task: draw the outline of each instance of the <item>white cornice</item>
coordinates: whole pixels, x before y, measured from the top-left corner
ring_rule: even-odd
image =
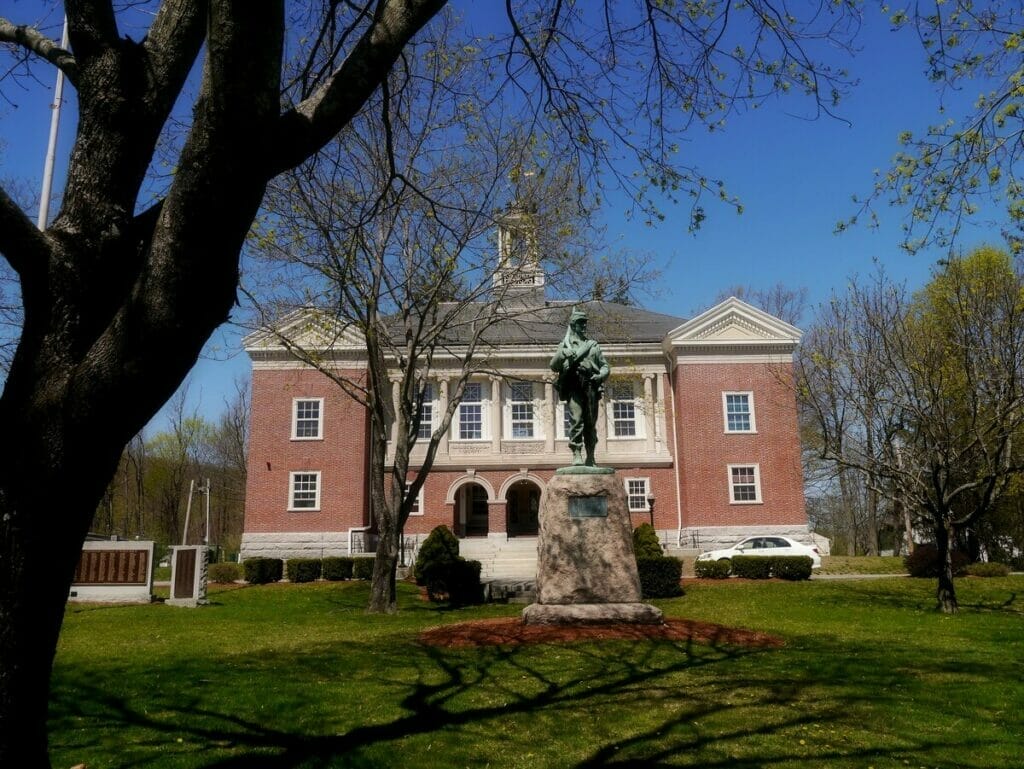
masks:
[[[752,360],[753,356],[790,359],[803,334],[794,326],[734,297],[731,297],[669,332],[663,343],[664,353],[674,362],[681,362],[682,358],[700,357],[703,362],[718,362],[707,359],[725,357]]]

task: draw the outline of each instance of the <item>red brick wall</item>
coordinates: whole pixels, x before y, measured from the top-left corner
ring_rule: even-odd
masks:
[[[253,374],[250,436],[245,521],[245,531],[249,533],[284,532],[342,531],[367,524],[368,514],[366,475],[368,428],[365,409],[344,393],[339,386],[320,373],[312,370],[256,370]],[[323,398],[323,440],[291,441],[293,398]],[[321,502],[319,511],[288,511],[289,473],[296,471],[321,471]],[[357,377],[360,373],[352,371],[348,376]]]
[[[676,414],[679,427],[680,477],[684,527],[703,526],[806,524],[798,427],[791,364],[727,363],[679,364],[675,371]],[[756,434],[726,434],[724,428],[722,393],[728,391],[751,391],[753,395]],[[761,504],[731,504],[728,471],[728,464],[758,464],[760,473]]]

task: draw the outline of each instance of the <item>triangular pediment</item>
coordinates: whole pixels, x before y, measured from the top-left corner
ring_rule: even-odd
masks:
[[[364,336],[354,325],[341,323],[335,316],[314,308],[301,308],[285,315],[272,325],[244,337],[243,345],[247,352],[251,353],[297,349],[309,352],[344,351],[366,350]]]
[[[751,347],[776,346],[792,348],[799,343],[802,333],[798,328],[735,297],[731,297],[674,329],[666,335],[666,346],[677,347]]]

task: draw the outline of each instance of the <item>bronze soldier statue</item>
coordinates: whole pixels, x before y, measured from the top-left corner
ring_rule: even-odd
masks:
[[[570,316],[568,328],[550,363],[550,367],[557,375],[555,386],[560,398],[565,401],[570,417],[568,440],[573,457],[573,465],[595,466],[594,452],[597,442],[597,425],[598,405],[603,393],[603,385],[610,373],[610,367],[596,341],[587,337],[587,314],[574,306]],[[585,449],[585,461],[582,454]]]

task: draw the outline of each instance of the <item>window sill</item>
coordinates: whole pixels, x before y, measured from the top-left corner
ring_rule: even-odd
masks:
[[[735,430],[731,431],[727,430],[722,434],[727,435],[754,435],[758,434],[758,430]]]
[[[763,500],[747,500],[741,501],[733,500],[729,502],[732,505],[758,505],[763,504]]]
[[[293,436],[289,439],[294,442],[303,442],[318,441],[322,441],[325,439],[321,436],[315,437],[299,437]]]
[[[298,512],[302,513],[309,512],[320,512],[322,508],[318,507],[310,508],[305,507],[301,508],[289,507],[287,508],[287,512]]]

